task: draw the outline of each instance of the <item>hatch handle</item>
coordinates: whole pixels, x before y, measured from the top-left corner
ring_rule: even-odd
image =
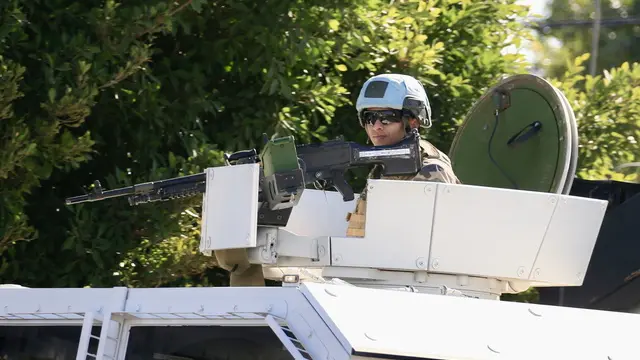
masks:
[[[512,136],[507,142],[507,146],[514,146],[520,143],[524,142],[539,131],[542,127],[542,123],[539,121],[534,121]]]

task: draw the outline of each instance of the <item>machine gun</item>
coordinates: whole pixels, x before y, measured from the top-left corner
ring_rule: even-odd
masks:
[[[413,131],[397,144],[389,146],[367,146],[340,139],[332,140],[317,144],[296,145],[293,135],[269,140],[265,136],[265,145],[259,157],[255,149],[241,151],[225,156],[227,165],[261,163],[260,185],[258,201],[267,205],[260,209],[266,211],[277,211],[290,209],[296,205],[304,189],[309,185],[324,181],[324,188],[335,187],[346,201],[354,200],[354,192],[345,179],[345,172],[352,168],[377,164],[383,167],[382,175],[405,175],[418,173],[421,167],[420,137],[417,131]],[[88,194],[66,198],[67,205],[98,201],[106,199],[127,196],[131,206],[151,202],[168,200],[203,194],[206,189],[206,173],[202,173],[163,180],[142,183],[127,187],[104,191],[99,181],[94,182],[94,191]]]

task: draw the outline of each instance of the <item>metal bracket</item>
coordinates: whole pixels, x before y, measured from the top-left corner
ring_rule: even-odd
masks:
[[[275,264],[277,261],[278,254],[276,251],[276,246],[277,244],[276,239],[277,233],[277,229],[269,229],[272,230],[265,233],[264,236],[264,243],[259,246],[261,258],[264,263],[271,264]]]
[[[329,252],[329,237],[313,237],[299,236],[289,231],[276,228],[258,228],[257,247],[248,249],[250,262],[260,264],[282,266],[326,266],[330,265]]]

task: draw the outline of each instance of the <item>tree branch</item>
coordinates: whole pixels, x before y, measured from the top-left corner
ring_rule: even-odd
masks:
[[[148,29],[136,35],[137,39],[147,34],[155,32],[160,27],[163,25],[168,17],[172,17],[178,12],[183,10],[184,8],[192,3],[192,0],[188,0],[176,8],[168,10],[167,13],[158,16],[155,21],[155,25]]]

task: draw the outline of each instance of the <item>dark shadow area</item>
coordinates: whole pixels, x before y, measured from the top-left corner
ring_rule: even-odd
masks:
[[[591,181],[575,179],[570,195],[606,200],[609,204],[582,287],[539,288],[540,303],[544,304],[614,311],[626,311],[640,303],[640,234],[640,184],[627,183],[614,181]]]
[[[229,359],[266,360],[289,360],[294,359],[270,328],[266,326],[257,327],[235,326],[147,326],[143,327],[133,327],[130,332],[126,355],[126,360],[225,360]],[[82,326],[0,326],[0,360],[75,360]],[[98,342],[93,339],[90,343],[89,352],[95,354],[97,349]],[[99,336],[100,327],[93,327],[92,335]]]
[[[80,326],[0,326],[0,360],[64,360],[75,359],[76,355],[82,327]],[[97,348],[97,343],[93,343],[88,350],[94,354]],[[92,333],[98,336],[100,330],[98,327],[94,327]]]
[[[152,359],[181,360],[225,360],[229,359],[268,360],[289,360],[293,359],[282,343],[268,326],[252,327],[228,326],[170,326],[146,327],[133,327],[130,332],[129,340],[126,357],[127,360],[148,360]]]

